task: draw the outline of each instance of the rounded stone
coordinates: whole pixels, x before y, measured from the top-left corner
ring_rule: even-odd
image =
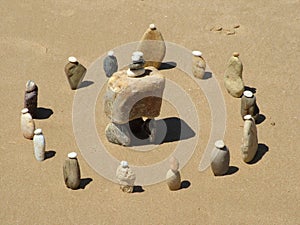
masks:
[[[121,161],[120,164],[123,168],[127,168],[128,166],[128,162],[126,161]]]
[[[149,27],[151,30],[157,29],[156,28],[155,24],[150,24]]]
[[[192,51],[192,53],[194,56],[198,56],[198,57],[202,56],[202,52],[198,51]]]
[[[28,80],[26,84],[26,91],[29,92],[33,91],[36,87],[36,85],[34,81],[30,80]]]
[[[114,51],[109,51],[107,55],[109,56],[113,56],[114,55]]]
[[[77,157],[77,153],[76,152],[72,152],[68,154],[68,158],[73,159]]]
[[[243,92],[243,95],[247,97],[248,98],[252,98],[253,97],[253,93],[251,91],[247,90]]]
[[[42,129],[39,128],[35,130],[34,133],[36,135],[42,134]]]
[[[244,120],[249,120],[253,117],[250,115],[245,115],[244,118]]]
[[[223,141],[223,140],[219,140],[215,142],[215,147],[221,149],[222,147],[223,149],[225,145]]]
[[[235,57],[239,57],[239,53],[238,52],[234,52],[233,55]]]
[[[29,112],[28,108],[25,108],[20,111],[22,112],[20,113],[25,114]]]
[[[72,63],[76,63],[77,61],[76,57],[72,56],[71,55],[68,59],[68,61]]]

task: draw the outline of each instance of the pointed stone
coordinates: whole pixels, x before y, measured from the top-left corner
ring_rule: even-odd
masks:
[[[152,66],[158,69],[160,66],[165,56],[166,52],[166,46],[162,35],[159,30],[158,30],[154,24],[150,24],[149,28],[147,29],[142,38],[139,44],[137,49],[142,52],[144,53],[144,57],[145,61],[146,61],[145,66]]]
[[[116,56],[114,56],[114,52],[113,51],[109,51],[107,56],[104,58],[103,63],[103,68],[107,77],[111,77],[113,73],[117,72],[118,68],[118,64]]]
[[[72,56],[68,58],[68,62],[65,67],[65,73],[67,77],[69,84],[72,90],[76,90],[81,83],[84,77],[86,72],[86,68],[78,62],[76,58]]]

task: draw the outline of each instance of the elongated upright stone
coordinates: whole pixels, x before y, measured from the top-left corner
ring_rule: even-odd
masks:
[[[104,101],[104,107],[105,113],[109,119],[110,118],[112,122],[119,124],[124,124],[132,120],[143,117],[152,118],[159,116],[161,108],[163,91],[165,86],[165,78],[153,67],[144,68],[149,72],[149,75],[142,76],[136,77],[129,77],[126,70],[119,71],[113,74],[113,76],[108,80],[107,89]]]
[[[199,51],[193,51],[192,54],[193,54],[192,65],[192,72],[195,78],[203,79],[205,75],[206,63],[203,57],[202,58],[202,53]]]
[[[23,108],[21,112],[21,130],[24,137],[28,139],[33,139],[34,134],[35,126],[34,120],[33,120],[31,115],[30,114],[28,109],[27,108]]]
[[[75,190],[79,188],[80,184],[81,177],[80,168],[77,158],[77,153],[73,152],[72,152],[68,154],[68,158],[65,161],[63,165],[63,174],[65,183],[68,188]]]
[[[239,53],[233,53],[233,55],[230,59],[228,63],[228,65],[224,75],[224,80],[225,88],[227,89],[228,93],[234,97],[239,98],[243,94],[244,88],[244,83],[242,79],[243,65],[240,59],[239,58]]]
[[[39,128],[34,131],[33,144],[34,142],[34,154],[37,161],[44,161],[45,157],[45,146],[46,144],[44,136],[42,132],[42,129]]]
[[[145,66],[148,67],[148,66],[152,66],[158,69],[160,66],[165,56],[166,52],[166,46],[163,37],[161,33],[156,27],[154,24],[150,24],[149,28],[147,29],[139,43],[137,50],[140,51],[144,53],[144,58],[146,62]]]
[[[115,56],[113,51],[109,51],[106,57],[104,58],[103,63],[103,68],[107,77],[111,77],[113,73],[117,72],[118,68],[118,64],[116,56]]]
[[[227,148],[222,140],[219,140],[215,142],[215,147],[212,152],[212,157],[211,168],[215,176],[220,176],[224,175],[228,172],[230,160],[230,156],[228,148]]]
[[[179,190],[181,187],[181,176],[179,170],[178,172],[179,167],[179,163],[177,159],[175,157],[171,157],[169,161],[170,165],[170,169],[168,171],[166,175],[167,184],[170,190],[172,191]]]
[[[244,117],[244,121],[243,136],[241,150],[242,154],[242,158],[244,162],[250,162],[255,157],[258,147],[257,129],[256,126],[255,122],[251,115],[247,115],[245,116]]]
[[[65,67],[65,73],[67,77],[69,84],[72,90],[73,90],[77,89],[84,77],[86,72],[86,68],[82,65],[79,63],[75,57],[72,56],[68,58],[68,62]]]
[[[136,176],[134,172],[130,169],[127,161],[121,161],[121,162],[117,169],[116,174],[117,181],[119,182],[120,188],[123,192],[130,193],[132,193],[134,189],[134,183],[136,179]]]
[[[252,116],[255,120],[257,120],[259,115],[259,109],[256,103],[256,98],[252,92],[247,90],[243,92],[243,95],[241,99],[241,115],[244,120],[244,116],[248,115],[248,114]]]
[[[30,80],[28,80],[26,84],[25,94],[24,99],[24,108],[27,108],[32,117],[34,118],[36,114],[37,109],[38,93],[38,88],[34,81]]]

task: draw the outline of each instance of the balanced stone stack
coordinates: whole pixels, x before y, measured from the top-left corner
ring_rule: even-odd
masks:
[[[215,142],[215,148],[213,149],[211,157],[212,157],[211,162],[211,168],[215,176],[220,176],[224,175],[228,172],[229,168],[230,158],[230,154],[228,148],[227,148],[222,140],[219,140]]]
[[[24,108],[27,108],[29,112],[33,118],[36,116],[37,108],[38,90],[38,88],[34,81],[28,80],[26,84],[26,87],[24,99]]]
[[[37,161],[44,161],[45,159],[45,149],[46,145],[45,138],[42,132],[42,129],[39,128],[34,131],[33,143],[34,145],[34,154]]]
[[[127,161],[121,161],[121,162],[117,169],[116,174],[117,181],[119,182],[120,188],[123,192],[130,193],[132,193],[134,189],[134,183],[136,179],[136,176],[134,172],[130,169]]]
[[[63,174],[65,183],[67,187],[74,190],[79,188],[81,179],[80,180],[81,176],[79,164],[77,158],[77,154],[76,152],[72,152],[68,154],[68,158],[65,161],[63,165]]]
[[[152,66],[158,69],[161,65],[166,53],[166,46],[162,35],[160,31],[159,32],[154,24],[150,24],[149,28],[147,29],[142,38],[139,44],[137,50],[143,52],[144,54],[144,58],[146,62],[145,67]]]
[[[205,78],[205,75],[206,63],[203,57],[202,56],[202,52],[198,51],[193,51],[192,54],[193,54],[192,67],[192,72],[194,76],[195,77],[201,79]]]
[[[119,71],[113,74],[112,77],[108,80],[107,89],[104,101],[104,108],[106,116],[113,122],[106,127],[106,134],[107,138],[110,142],[127,146],[130,144],[130,135],[131,131],[129,128],[129,123],[133,121],[142,121],[140,122],[141,129],[145,129],[146,125],[149,124],[149,121],[145,122],[141,119],[145,117],[149,119],[153,119],[158,116],[160,113],[162,101],[162,97],[165,85],[165,78],[153,67],[144,68],[143,54],[140,52],[135,52],[132,57],[132,64],[129,65],[129,69]]]
[[[241,115],[243,119],[244,117],[244,116],[248,115],[248,114],[252,116],[255,120],[257,120],[259,116],[259,109],[256,103],[256,98],[252,92],[247,90],[246,92],[245,90],[241,99]]]
[[[81,83],[84,77],[86,72],[86,68],[78,62],[76,58],[72,56],[68,58],[68,62],[65,67],[65,73],[67,77],[69,84],[72,90],[76,90]]]
[[[239,53],[235,52],[228,62],[228,65],[224,75],[224,83],[228,93],[234,97],[239,98],[243,94],[244,88],[244,84],[242,79],[243,65],[240,59],[239,58]]]
[[[181,176],[179,170],[178,172],[179,167],[179,163],[177,159],[176,158],[172,156],[169,161],[170,165],[170,169],[168,171],[166,175],[167,184],[170,190],[172,191],[179,190],[181,187]]]
[[[24,137],[28,139],[33,139],[35,127],[35,123],[32,117],[27,108],[23,108],[21,112],[21,130]]]

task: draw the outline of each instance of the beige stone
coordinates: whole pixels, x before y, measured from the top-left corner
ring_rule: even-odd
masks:
[[[179,167],[179,163],[177,159],[176,158],[172,156],[169,161],[170,167],[166,175],[166,181],[168,186],[171,191],[179,190],[181,187],[181,176],[179,170],[178,172]]]
[[[167,181],[166,181],[168,186],[171,191],[179,190],[181,186],[181,176],[179,171],[174,172],[174,171],[170,169],[171,170],[168,170],[166,177]]]
[[[234,97],[238,98],[239,97],[243,94],[244,88],[244,83],[242,79],[243,65],[241,61],[238,56],[240,55],[238,53],[234,53],[232,57],[230,59],[228,63],[228,65],[224,75],[224,84],[229,94],[230,94]]]
[[[113,75],[109,80],[107,85],[107,89],[104,101],[105,114],[110,118],[112,122],[119,124],[124,124],[134,119],[143,117],[152,118],[159,116],[161,108],[163,91],[165,86],[165,78],[153,67],[149,67],[145,70],[149,72],[149,75],[138,77],[129,77],[126,70],[119,71],[113,74]]]
[[[128,163],[127,161],[121,161],[121,162],[117,169],[116,173],[116,177],[120,185],[120,189],[124,192],[131,193],[133,192],[134,184],[136,177],[135,173],[129,168]]]
[[[28,109],[26,108],[24,108],[21,112],[21,130],[23,134],[24,137],[28,139],[33,139],[34,134],[35,126],[34,120],[33,120],[31,115],[30,114]]]
[[[80,173],[80,169],[79,164],[77,158],[77,154],[74,152],[72,152],[68,154],[68,158],[65,161],[63,167],[63,174],[65,183],[67,187],[73,189],[73,190],[78,189],[78,188],[80,184],[80,177],[81,177]]]
[[[203,57],[202,58],[202,53],[199,51],[193,51],[192,54],[193,54],[192,65],[192,72],[195,78],[203,79],[205,75],[206,63]]]
[[[251,115],[247,115],[243,118],[245,119],[244,123],[243,136],[241,149],[243,161],[245,162],[249,162],[254,158],[258,148],[258,144],[257,131],[256,125],[254,120]]]
[[[156,28],[154,24],[150,24],[149,28],[147,29],[142,38],[138,46],[137,50],[143,52],[145,61],[145,66],[152,66],[156,68],[159,68],[165,56],[166,52],[166,46],[162,35],[160,31]]]

